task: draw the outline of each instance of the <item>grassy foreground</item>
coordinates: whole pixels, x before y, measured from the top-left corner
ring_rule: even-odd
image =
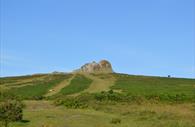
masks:
[[[24,111],[24,121],[20,122],[12,123],[10,127],[195,127],[195,104],[176,104],[172,105],[166,104],[153,104],[149,103],[141,104],[134,104],[126,105],[128,104],[97,105],[99,108],[95,110],[93,109],[68,109],[62,106],[55,107],[48,101],[26,101],[26,108]],[[122,121],[119,123],[114,123],[112,119],[119,119]]]

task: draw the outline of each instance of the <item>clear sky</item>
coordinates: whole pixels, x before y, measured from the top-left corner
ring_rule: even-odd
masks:
[[[109,60],[113,64],[113,69],[117,72],[140,75],[145,75],[164,76],[171,75],[177,77],[195,78],[195,0],[1,0],[1,33],[0,62],[1,66],[0,75],[4,76],[19,75],[37,73],[42,73],[56,71],[70,71],[78,68],[87,62],[96,61],[103,59]]]

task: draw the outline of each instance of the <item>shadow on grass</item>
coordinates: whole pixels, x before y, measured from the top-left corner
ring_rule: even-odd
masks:
[[[29,120],[22,120],[19,122],[23,123],[27,123],[31,121]]]

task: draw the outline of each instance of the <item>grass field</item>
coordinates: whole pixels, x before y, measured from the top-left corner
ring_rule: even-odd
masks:
[[[45,74],[38,74],[36,75],[32,75],[22,76],[8,77],[0,78],[0,84],[1,82],[0,86],[1,85],[5,84],[4,85],[7,83],[14,83],[22,81],[36,79],[47,75]]]
[[[128,75],[122,74],[93,74],[89,75],[75,74],[43,74],[45,75],[26,76],[18,77],[0,78],[0,102],[6,96],[5,93],[9,95],[19,96],[26,105],[24,112],[24,120],[20,122],[11,123],[9,127],[195,127],[195,79],[172,78]],[[50,88],[55,90],[52,95],[49,92]],[[49,97],[44,95],[50,95]],[[75,96],[69,96],[71,95],[77,95]]]
[[[134,96],[182,96],[186,99],[190,99],[192,100],[195,96],[195,79],[170,78],[159,77],[143,76],[137,76],[121,74],[102,74],[83,75],[79,74],[75,75],[71,81],[63,87],[63,84],[60,83],[69,79],[72,75],[65,75],[61,74],[53,75],[48,75],[44,75],[26,76],[18,77],[0,78],[0,84],[1,88],[5,88],[9,89],[11,93],[15,93],[16,95],[20,95],[26,97],[39,96],[43,96],[47,94],[48,90],[54,88],[60,84],[61,86],[58,90],[61,94],[67,95],[84,92],[100,92],[105,90],[107,91],[111,89]]]
[[[76,75],[72,80],[68,86],[63,88],[60,92],[60,93],[64,95],[68,95],[81,92],[82,91],[88,88],[92,82],[92,80],[85,77],[86,76],[80,75]]]
[[[64,107],[59,106],[57,107],[53,106],[51,102],[45,101],[26,101],[26,107],[24,111],[24,121],[20,122],[12,123],[10,127],[69,127],[195,127],[195,104],[177,104],[173,105],[163,104],[151,104],[147,103],[142,105],[135,104],[127,105],[122,104],[108,105],[96,105],[99,106],[99,110],[87,109],[67,109]],[[122,123],[113,123],[112,120],[115,119],[120,119]]]
[[[114,86],[111,87],[112,89],[117,90],[121,90],[125,93],[127,93],[133,96],[160,96],[158,97],[167,96],[182,96],[186,99],[189,99],[194,100],[195,96],[195,80],[193,79],[172,78],[154,77],[138,76],[120,75],[115,75],[117,79]]]
[[[51,75],[49,76],[42,81],[42,80],[40,81],[36,80],[29,83],[29,84],[22,87],[20,87],[12,88],[8,89],[8,93],[11,93],[25,99],[31,99],[42,96],[48,92],[50,88],[51,89],[54,86],[58,84],[63,80],[69,77],[69,75]]]

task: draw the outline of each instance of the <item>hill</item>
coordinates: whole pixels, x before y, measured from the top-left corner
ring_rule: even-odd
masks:
[[[26,99],[32,99],[38,97],[45,97],[59,95],[73,95],[75,96],[85,92],[92,93],[97,93],[97,92],[113,90],[115,92],[121,93],[125,93],[134,96],[145,96],[143,97],[152,96],[166,96],[168,97],[181,96],[186,99],[192,99],[195,94],[195,79],[173,78],[162,77],[140,76],[121,74],[115,73],[101,74],[97,74],[71,73],[69,74],[47,74],[27,76],[14,77],[10,77],[0,78],[1,91],[3,88],[5,92],[6,91]]]
[[[115,73],[71,73],[67,74],[61,73],[52,73],[50,74],[29,75],[25,76],[9,77],[0,78],[0,102],[5,99],[18,98],[24,102],[26,106],[24,110],[24,121],[11,123],[11,126],[18,127],[62,127],[66,126],[71,127],[118,127],[159,127],[163,126],[170,127],[195,127],[195,79],[175,78],[162,77],[142,76],[131,75]]]

